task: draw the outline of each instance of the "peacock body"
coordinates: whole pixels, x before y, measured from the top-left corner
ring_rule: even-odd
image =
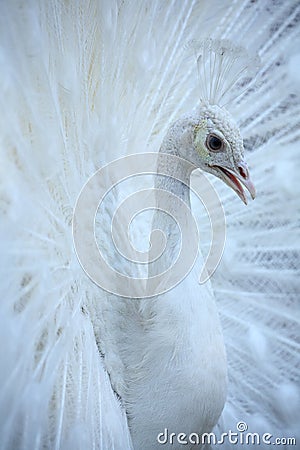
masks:
[[[1,2],[1,42],[0,46],[2,95],[1,146],[1,283],[1,449],[148,449],[161,448],[155,437],[166,428],[171,433],[200,433],[213,429],[218,436],[229,430],[237,431],[237,424],[243,422],[250,432],[271,433],[273,437],[297,437],[299,408],[299,288],[298,273],[299,251],[299,193],[296,176],[299,165],[299,76],[297,71],[300,9],[297,1],[204,1],[198,0],[157,2],[81,1],[21,1]],[[100,249],[105,248],[107,260],[117,272],[126,273],[133,299],[104,290],[91,281],[78,261],[72,236],[73,214],[80,191],[96,170],[115,160],[135,153],[154,152],[170,153],[169,148],[177,148],[176,156],[211,174],[207,177],[220,196],[226,217],[227,242],[219,266],[206,283],[199,285],[199,274],[210,245],[210,231],[203,205],[190,192],[188,185],[204,187],[199,172],[188,173],[183,183],[168,185],[170,178],[159,178],[156,187],[179,197],[193,212],[199,224],[201,253],[187,276],[173,289],[151,298],[140,298],[131,280],[136,275],[154,274],[175,259],[179,239],[178,230],[159,213],[140,215],[130,232],[141,252],[152,229],[164,227],[170,240],[164,258],[156,264],[136,266],[120,256],[113,246],[110,224],[117,207],[136,190],[154,185],[149,174],[118,184],[109,173],[103,183],[113,188],[97,212],[95,230]],[[203,165],[204,149],[203,119],[213,118],[214,133],[223,131],[227,139],[244,147],[258,196],[246,209],[234,192]],[[224,44],[232,59],[248,69],[243,79],[234,80],[229,70],[222,74],[222,87],[217,78],[218,68],[204,64],[215,46]],[[128,250],[128,229],[118,227],[118,236]],[[187,155],[179,152],[192,140],[199,151]],[[237,165],[245,160],[239,145],[231,157]],[[237,448],[228,441],[216,448]],[[182,448],[176,440],[163,447]],[[180,135],[180,145],[170,145]],[[217,164],[225,164],[223,152]],[[253,83],[251,71],[257,75]]]

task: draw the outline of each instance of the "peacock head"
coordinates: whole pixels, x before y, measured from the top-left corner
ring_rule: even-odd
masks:
[[[247,198],[244,191],[243,186],[248,190],[252,198],[255,199],[255,188],[250,178],[248,167],[244,159],[244,152],[243,141],[238,127],[232,117],[224,108],[204,102],[201,103],[201,118],[198,124],[194,128],[194,149],[199,156],[198,165],[204,170],[218,177],[236,192],[245,204],[247,204]]]
[[[202,101],[199,107],[192,114],[177,122],[175,135],[180,136],[180,142],[177,142],[178,155],[204,171],[212,174],[219,178],[235,191],[244,203],[247,204],[247,198],[243,187],[247,188],[253,200],[255,197],[255,188],[250,178],[248,167],[244,159],[244,150],[242,137],[238,126],[230,114],[222,107]]]
[[[187,120],[186,124],[189,129],[189,153],[187,159],[197,167],[218,177],[234,190],[246,205],[247,199],[243,187],[247,188],[253,200],[255,196],[255,188],[250,178],[248,169],[244,157],[243,141],[238,126],[228,112],[224,109],[224,105],[229,104],[255,82],[255,77],[260,65],[259,58],[255,55],[251,55],[243,48],[228,40],[207,38],[199,42],[191,41],[188,47],[192,49],[193,53],[196,57],[198,72],[200,96],[200,105],[196,109],[191,121]]]

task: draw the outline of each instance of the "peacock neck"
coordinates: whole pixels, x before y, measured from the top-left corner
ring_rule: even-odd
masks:
[[[181,218],[181,222],[185,222],[186,218],[186,207],[190,208],[190,189],[191,165],[180,158],[165,158],[164,155],[178,156],[174,147],[170,146],[168,141],[165,141],[160,149],[157,168],[157,174],[155,177],[155,183],[156,209],[154,213],[152,225],[152,231],[158,229],[164,233],[166,246],[161,257],[154,262],[149,264],[148,269],[149,276],[153,276],[161,273],[171,267],[177,257],[180,250],[182,232],[187,232],[188,227],[188,223],[185,224],[185,230],[180,229],[176,220]],[[161,191],[165,191],[168,195],[167,200]],[[162,172],[169,175],[160,175]]]
[[[155,188],[167,191],[175,195],[185,202],[190,208],[190,180],[192,169],[192,165],[180,157],[176,143],[167,136],[163,142],[159,152],[159,155],[157,169],[158,174],[162,172],[170,174],[170,176],[163,176],[157,175],[155,179]],[[160,197],[158,193],[157,198],[157,203],[160,207]],[[164,155],[169,155],[175,158],[164,158]]]
[[[201,286],[196,282],[199,269],[196,264],[175,288],[154,297],[142,299],[138,304],[140,317],[140,327],[137,340],[139,351],[135,351],[132,364],[128,364],[130,382],[134,384],[135,390],[128,402],[129,423],[132,430],[132,437],[135,448],[146,448],[141,438],[146,423],[152,425],[149,434],[151,443],[155,442],[163,424],[173,431],[202,432],[210,431],[217,421],[224,405],[226,393],[226,360],[222,334],[212,291],[209,282]],[[175,158],[171,163],[172,167],[168,167],[167,176],[157,175],[155,182],[157,206],[153,217],[152,230],[159,229],[166,234],[166,246],[163,253],[156,261],[148,265],[150,277],[161,274],[174,264],[180,250],[181,238],[181,231],[188,232],[189,222],[184,230],[179,229],[174,219],[162,211],[167,206],[168,211],[176,218],[186,214],[186,206],[190,207],[190,186],[191,166],[182,160]],[[163,145],[159,152],[177,156],[175,146],[169,146],[167,140],[167,145]],[[135,405],[141,412],[141,419],[133,417],[131,405]],[[159,160],[157,173],[161,173],[162,165],[171,162],[162,157]],[[169,204],[166,205],[161,191],[166,191],[170,196]],[[171,201],[175,194],[182,202]],[[150,392],[151,402],[147,401]]]

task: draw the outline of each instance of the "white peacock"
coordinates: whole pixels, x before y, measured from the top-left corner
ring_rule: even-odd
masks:
[[[236,429],[237,421],[247,422],[250,431],[296,437],[299,396],[297,387],[299,358],[297,302],[298,288],[297,273],[299,234],[294,222],[299,209],[295,167],[299,164],[299,105],[297,99],[297,74],[287,69],[297,53],[294,43],[299,35],[299,6],[296,1],[271,3],[244,1],[229,2],[173,1],[162,2],[42,1],[1,3],[1,83],[3,87],[1,134],[1,209],[3,213],[1,251],[6,263],[1,265],[1,338],[5,344],[1,357],[1,448],[108,449],[153,449],[162,447],[156,438],[166,427],[171,434],[209,432],[218,422],[218,432]],[[175,155],[211,175],[226,209],[228,237],[224,256],[210,283],[198,284],[201,257],[181,284],[157,297],[132,301],[100,290],[82,271],[73,249],[71,228],[73,211],[80,188],[97,168],[119,157],[159,147],[164,154]],[[153,217],[153,227],[164,230],[169,242],[162,258],[148,267],[151,275],[172,263],[178,249],[178,228],[158,210]],[[158,178],[156,187],[177,196],[190,207],[190,173],[184,164],[177,168],[186,183],[179,183],[168,177]],[[246,203],[245,187],[254,198],[255,192],[246,163],[241,135],[250,151],[259,197],[248,209],[241,206],[235,193]],[[110,242],[110,225],[116,204],[110,204],[97,217],[101,245]],[[201,100],[199,104],[193,64],[183,56],[184,44],[196,38],[203,44],[190,46],[197,53]],[[118,270],[127,271],[127,261],[121,261],[114,249],[107,245],[106,251]],[[259,53],[261,67],[242,50],[229,43],[236,41]],[[247,76],[253,68],[259,72],[261,84],[258,90]],[[118,185],[112,195],[116,203],[124,193]],[[237,126],[225,107],[240,121]],[[182,448],[168,442],[164,448]],[[225,357],[222,327],[228,362]],[[200,40],[210,34],[214,39]]]

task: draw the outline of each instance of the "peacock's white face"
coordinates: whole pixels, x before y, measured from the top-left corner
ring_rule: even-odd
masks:
[[[244,191],[243,186],[248,190],[252,198],[255,199],[255,189],[250,177],[247,165],[244,159],[244,152],[243,141],[239,129],[237,125],[231,116],[225,109],[218,106],[203,102],[197,112],[188,118],[181,124],[183,133],[182,134],[181,143],[178,147],[188,149],[184,154],[180,154],[180,156],[187,159],[197,167],[220,178],[224,182],[235,191],[245,204],[247,204],[247,199]],[[187,134],[188,136],[189,145],[187,145]]]

